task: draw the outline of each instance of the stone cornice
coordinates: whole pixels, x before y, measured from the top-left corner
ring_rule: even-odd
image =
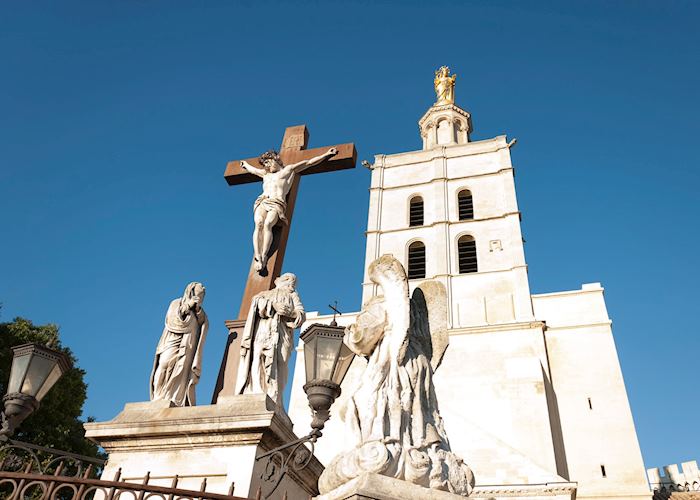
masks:
[[[401,189],[432,184],[436,182],[455,181],[480,177],[499,175],[508,172],[514,171],[514,167],[505,167],[494,171],[489,172],[485,172],[469,175],[448,178],[442,176],[433,178],[430,181],[405,184],[398,186],[391,186],[387,187],[381,186],[369,187],[368,191],[385,191]]]
[[[236,442],[260,439],[260,435],[268,428],[283,441],[290,441],[297,439],[292,430],[292,423],[284,412],[276,409],[275,404],[264,395],[242,395],[225,398],[216,405],[181,407],[163,407],[160,402],[131,403],[126,405],[123,411],[112,420],[107,422],[84,423],[87,437],[102,444],[106,450],[110,447],[108,443],[142,440],[156,446],[162,440],[181,440],[183,427],[187,429],[186,441],[198,440],[203,443],[215,438],[221,440],[227,435]]]
[[[481,222],[502,219],[515,215],[520,219],[520,214],[519,210],[514,212],[508,212],[502,215],[484,218],[455,221],[445,221],[433,222],[433,223],[420,226],[416,226],[392,229],[366,230],[365,235],[377,233],[393,233],[426,228],[434,228],[432,227],[448,224],[446,225],[470,224],[476,222]]]
[[[478,325],[466,327],[459,327],[447,329],[450,336],[477,334],[519,330],[541,330],[545,328],[545,322],[537,320],[532,321]]]
[[[547,331],[552,331],[569,330],[586,328],[597,327],[612,327],[612,320],[611,320],[597,322],[581,324],[563,325],[553,326],[547,325],[546,328]]]
[[[538,320],[531,320],[533,321],[516,322],[493,324],[487,324],[464,327],[458,327],[448,328],[448,332],[450,336],[487,333],[506,331],[523,330],[542,330],[546,328],[546,322]],[[313,320],[323,323],[332,321],[333,315],[316,316]],[[303,347],[300,343],[297,347],[296,351],[302,351]],[[358,314],[356,311],[343,314],[351,315]]]
[[[529,484],[525,485],[476,485],[469,498],[518,497],[564,495],[573,497],[577,489],[577,482],[563,482],[561,483]]]
[[[598,288],[584,288],[577,290],[569,290],[557,292],[551,292],[536,294],[531,295],[534,298],[539,298],[574,295],[585,294],[596,294],[604,292],[603,286]]]
[[[427,122],[429,117],[432,115],[446,111],[451,111],[462,116],[467,120],[471,117],[470,113],[456,105],[452,103],[447,104],[435,105],[431,106],[421,118],[418,122],[419,127],[422,127]]]
[[[505,273],[514,271],[519,269],[523,269],[527,272],[527,264],[523,264],[521,265],[517,265],[510,268],[498,270],[484,271],[480,271],[476,273],[460,274],[448,274],[444,273],[432,275],[430,277],[413,279],[409,279],[409,283],[419,283],[423,281],[441,278],[457,278],[471,276],[476,276],[482,274],[488,274]],[[363,281],[362,286],[371,285],[375,283]]]
[[[505,135],[501,135],[493,138],[479,141],[470,142],[466,144],[457,144],[448,146],[440,145],[428,150],[420,150],[390,154],[383,154],[375,155],[375,162],[372,166],[373,169],[378,168],[393,168],[412,164],[423,163],[432,159],[445,158],[450,158],[483,154],[492,153],[509,148]],[[420,158],[414,161],[392,165],[386,165],[387,160],[399,159],[403,156],[414,155]]]

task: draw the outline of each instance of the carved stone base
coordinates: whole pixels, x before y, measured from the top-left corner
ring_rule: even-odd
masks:
[[[264,498],[270,484],[261,480],[264,462],[254,459],[265,452],[297,439],[290,420],[284,412],[277,409],[275,403],[265,395],[250,394],[220,398],[217,405],[186,407],[172,407],[166,402],[148,402],[127,404],[122,412],[109,422],[85,424],[86,436],[103,447],[110,456],[101,478],[112,481],[120,468],[122,481],[142,483],[147,474],[151,485],[170,486],[177,474],[179,488],[199,490],[206,477],[206,492],[226,494],[234,482],[234,496],[255,497],[259,486]],[[317,483],[323,467],[314,456],[310,463],[301,471],[289,470],[270,498],[277,500],[287,493],[287,499],[301,499],[318,494]]]
[[[375,474],[364,474],[326,494],[318,496],[313,500],[457,500],[464,497],[447,492],[429,489],[404,481]],[[566,482],[567,483],[493,486],[476,486],[469,498],[495,500],[575,500],[576,492],[576,483]]]

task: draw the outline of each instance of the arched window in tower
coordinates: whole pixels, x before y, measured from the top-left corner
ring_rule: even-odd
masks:
[[[458,210],[459,220],[469,220],[474,219],[474,215],[472,194],[470,190],[465,189],[459,192],[458,197]]]
[[[462,274],[478,272],[478,268],[476,246],[474,238],[468,235],[464,235],[458,239],[458,257],[459,273]]]
[[[410,199],[409,206],[409,227],[422,226],[424,223],[424,204],[423,199],[419,196],[415,196]]]
[[[407,273],[409,279],[418,279],[425,278],[426,272],[426,255],[425,246],[421,241],[417,241],[410,244],[408,250],[408,268]]]

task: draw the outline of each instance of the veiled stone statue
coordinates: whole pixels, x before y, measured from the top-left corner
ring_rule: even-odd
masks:
[[[365,303],[354,324],[346,328],[344,341],[356,354],[368,357],[368,364],[356,390],[341,413],[349,432],[353,435],[357,446],[336,456],[324,471],[319,481],[320,493],[326,493],[364,473],[375,473],[407,481],[422,486],[468,496],[474,485],[473,473],[462,460],[452,453],[439,411],[432,378],[448,345],[446,289],[437,281],[427,281],[420,285],[409,300],[408,281],[403,267],[392,255],[383,255],[369,266],[369,278],[382,289],[382,293]]]
[[[236,387],[236,394],[257,393],[267,394],[281,409],[283,406],[283,395],[288,373],[288,362],[293,343],[293,331],[305,321],[305,312],[296,288],[296,276],[291,273],[286,273],[275,280],[275,289],[260,292],[253,299],[241,340],[241,358]]]
[[[202,306],[205,294],[205,287],[200,282],[191,282],[185,289],[183,296],[172,301],[166,313],[164,330],[157,347],[150,382],[150,397],[151,401],[162,400],[169,400],[177,406],[192,406],[196,405],[195,394],[195,387],[199,380],[201,372],[203,348],[208,328],[208,318]]]

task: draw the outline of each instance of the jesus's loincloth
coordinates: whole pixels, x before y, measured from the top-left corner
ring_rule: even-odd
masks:
[[[261,205],[268,213],[272,212],[277,214],[280,221],[284,223],[288,223],[286,216],[286,210],[287,206],[286,201],[274,198],[270,198],[263,194],[256,199],[254,206],[254,214]]]

